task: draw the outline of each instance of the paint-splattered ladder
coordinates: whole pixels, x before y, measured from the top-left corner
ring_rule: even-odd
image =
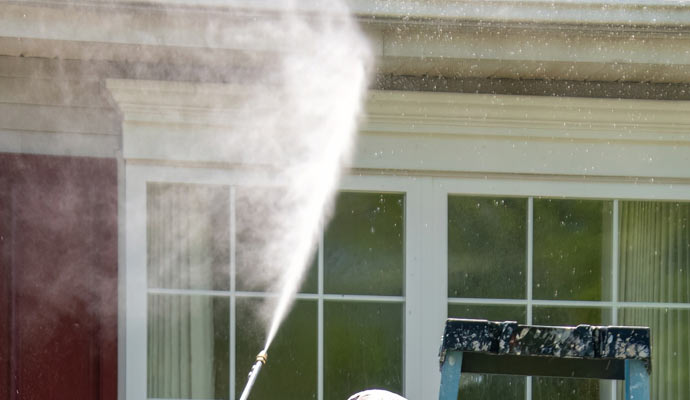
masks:
[[[500,322],[465,319],[447,319],[440,354],[440,362],[442,375],[439,400],[463,399],[458,395],[461,372],[518,375],[625,380],[625,400],[650,400],[649,377],[651,362],[650,329],[642,327],[627,327],[579,325],[575,327],[563,327],[522,325],[512,321]]]

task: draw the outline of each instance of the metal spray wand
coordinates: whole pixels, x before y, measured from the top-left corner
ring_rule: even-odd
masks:
[[[257,355],[255,364],[252,367],[248,375],[248,380],[246,385],[241,395],[240,400],[247,400],[254,384],[262,367],[266,363],[267,357],[267,353],[265,349]]]

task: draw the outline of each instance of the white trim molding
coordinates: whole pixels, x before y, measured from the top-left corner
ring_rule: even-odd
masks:
[[[367,107],[368,118],[362,129],[354,166],[358,168],[437,172],[457,172],[633,178],[637,177],[690,179],[690,102],[517,96],[385,91],[371,93]]]
[[[272,164],[270,159],[260,159],[260,154],[247,154],[247,150],[228,139],[238,132],[244,133],[261,125],[261,118],[246,118],[249,112],[261,116],[264,111],[260,109],[247,110],[245,101],[252,97],[251,87],[238,85],[158,81],[108,79],[105,84],[122,114],[123,155],[126,160],[146,160],[158,162],[214,163],[224,166],[234,166],[238,164],[267,165]]]
[[[367,117],[362,127],[353,167],[366,169],[458,173],[475,173],[636,178],[690,179],[690,101],[670,101],[569,98],[390,91],[371,91],[366,107]],[[123,116],[123,157],[128,160],[154,160],[158,162],[209,163],[230,166],[247,162],[244,148],[217,145],[234,132],[252,129],[246,118],[237,118],[243,111],[241,102],[251,94],[251,88],[235,85],[126,80],[108,80],[107,85]],[[254,165],[270,164],[270,160],[253,160]]]
[[[628,26],[642,25],[646,26],[687,25],[690,21],[690,8],[687,2],[680,0],[427,0],[422,2],[413,0],[348,0],[354,12],[363,16],[374,16],[378,18],[403,19],[430,19],[436,22],[459,20],[466,21],[548,23],[571,24],[614,24]]]
[[[678,0],[428,0],[349,0],[353,11],[370,38],[378,58],[378,72],[384,74],[523,79],[546,79],[690,83],[690,2]],[[229,65],[260,66],[269,63],[273,54],[292,44],[262,39],[257,35],[236,35],[236,28],[257,20],[269,26],[281,9],[277,1],[164,0],[132,1],[107,1],[99,0],[55,1],[35,0],[31,1],[0,1],[0,15],[4,16],[0,29],[0,55],[90,60],[202,65],[227,70]],[[310,14],[323,9],[323,1],[299,3],[298,10]]]

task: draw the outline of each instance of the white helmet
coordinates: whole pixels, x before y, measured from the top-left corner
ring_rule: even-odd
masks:
[[[384,390],[379,390],[376,389],[372,390],[368,390],[360,392],[351,396],[348,400],[407,400],[402,397],[398,395]]]

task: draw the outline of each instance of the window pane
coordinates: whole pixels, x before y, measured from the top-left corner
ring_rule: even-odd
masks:
[[[154,288],[172,288],[229,290],[229,188],[221,186],[184,184],[150,183],[147,186],[147,228],[148,286]]]
[[[608,291],[602,282],[609,282],[611,257],[609,239],[602,234],[612,223],[612,202],[584,200],[534,199],[534,297],[541,299],[572,300],[608,300]]]
[[[270,247],[270,241],[279,239],[274,234],[282,230],[271,226],[276,223],[277,218],[266,217],[277,214],[280,207],[286,207],[279,200],[286,195],[284,189],[273,187],[244,187],[236,187],[235,195],[236,247],[236,290],[266,292],[275,281],[276,272],[282,266],[274,264],[282,262],[281,258],[271,259],[265,255]],[[314,254],[308,261],[307,271],[300,292],[305,293],[317,293],[317,249]]]
[[[148,363],[147,367],[148,379],[148,397],[155,398],[200,399],[229,399],[229,299],[219,297],[183,295],[168,295],[150,294],[148,298]]]
[[[455,318],[485,319],[492,321],[516,321],[524,324],[526,321],[526,306],[485,305],[474,305],[448,304],[448,318]]]
[[[624,201],[620,203],[620,297],[625,301],[656,302],[690,302],[690,203]]]
[[[460,387],[458,395],[458,400],[471,400],[502,399],[519,400],[525,399],[525,377],[515,376],[463,373],[460,380]]]
[[[317,395],[317,302],[312,300],[297,300],[268,351],[268,360],[251,392],[252,400],[281,398],[290,399],[315,399]],[[240,396],[247,381],[247,375],[256,359],[256,355],[263,347],[266,334],[264,326],[257,318],[255,311],[260,305],[260,299],[237,298],[237,313],[236,330],[237,334],[236,381],[236,399]]]
[[[563,378],[544,377],[533,377],[533,400],[599,400],[603,397],[604,399],[608,398],[602,394],[606,393],[600,387],[600,381],[595,379]]]
[[[568,326],[575,326],[580,324],[601,325],[607,325],[612,321],[610,317],[611,313],[609,309],[602,308],[578,307],[561,307],[539,306],[534,306],[533,311],[533,323],[537,325]]]
[[[526,199],[448,196],[448,297],[525,298],[526,240]]]
[[[326,293],[349,294],[402,295],[404,252],[403,246],[404,218],[404,196],[400,194],[389,194],[344,192],[339,195],[333,217],[325,234],[324,243],[324,266],[325,270],[324,289]]]
[[[300,293],[317,293],[318,289],[318,259],[317,255],[318,253],[318,249],[316,254],[312,257],[310,265],[308,268],[306,275],[300,289]]]
[[[621,325],[644,326],[650,327],[652,343],[652,371],[650,379],[651,393],[651,399],[659,400],[668,399],[690,399],[690,310],[686,309],[679,310],[669,309],[619,309],[619,321]]]
[[[324,360],[325,364],[324,377],[325,399],[346,399],[351,395],[367,388],[380,388],[400,394],[402,390],[403,334],[403,305],[396,303],[373,303],[325,301],[324,306]]]
[[[524,399],[525,391],[525,377],[516,376],[463,373],[461,376],[459,398],[463,400],[507,399]],[[448,309],[448,317],[453,318],[465,318],[484,319],[496,321],[513,320],[523,324],[526,319],[526,306],[485,305],[471,305],[449,304]]]
[[[604,394],[610,393],[609,386],[611,382],[593,379],[580,379],[549,377],[535,377],[533,381],[533,400],[569,399],[576,400],[585,399],[600,400],[600,393],[605,398]],[[554,307],[535,306],[533,310],[533,321],[535,325],[572,326],[580,324],[601,325],[608,325],[610,321],[610,311],[602,308],[588,308]]]
[[[276,272],[281,267],[277,264],[283,261],[277,257],[274,259],[267,257],[267,253],[271,247],[270,244],[277,238],[273,235],[281,229],[273,225],[277,225],[277,218],[271,218],[281,206],[280,199],[285,195],[285,191],[275,187],[244,186],[236,188],[235,192],[236,250],[236,291],[267,291],[271,284],[275,282]]]

